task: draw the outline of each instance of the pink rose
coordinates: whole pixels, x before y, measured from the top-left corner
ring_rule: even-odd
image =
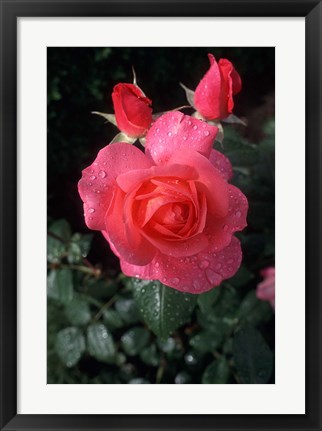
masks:
[[[240,190],[227,182],[233,173],[228,158],[212,148],[218,128],[179,112],[170,112],[160,117],[151,128],[146,137],[145,154],[136,147],[122,142],[108,145],[99,152],[93,164],[84,170],[79,185],[79,193],[84,203],[85,221],[90,229],[101,230],[114,252],[120,259],[122,271],[127,275],[151,280],[157,279],[166,285],[185,292],[202,293],[220,284],[222,280],[233,276],[240,266],[242,255],[239,240],[232,235],[246,226],[247,200]]]
[[[208,54],[210,62],[210,68],[199,83],[195,91],[194,98],[194,105],[198,112],[207,120],[219,119],[223,119],[232,113],[234,105],[233,96],[239,92],[240,92],[242,84],[240,77],[230,61],[226,59],[220,59],[218,64],[212,54]]]
[[[257,298],[265,301],[269,301],[270,302],[272,307],[275,309],[275,268],[273,267],[269,267],[261,271],[261,274],[264,278],[264,280],[257,285],[256,294]]]
[[[144,94],[136,85],[130,84],[118,83],[113,90],[112,97],[115,114],[116,122],[119,129],[130,137],[141,137],[145,135],[151,124],[152,120],[152,109],[150,106],[152,102]]]

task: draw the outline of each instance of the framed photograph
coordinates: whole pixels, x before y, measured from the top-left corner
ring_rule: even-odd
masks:
[[[131,1],[38,2],[1,0],[1,213],[0,236],[1,258],[1,430],[183,429],[246,430],[256,429],[321,430],[321,208],[321,1],[256,2],[232,1],[198,2]]]

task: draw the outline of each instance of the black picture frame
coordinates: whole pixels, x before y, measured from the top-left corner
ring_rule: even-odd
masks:
[[[64,1],[0,0],[1,12],[1,107],[1,135],[0,158],[1,162],[0,227],[1,325],[1,343],[0,422],[1,430],[128,430],[254,430],[322,430],[321,364],[322,328],[321,275],[321,120],[322,116],[321,101],[321,59],[322,46],[321,42],[322,4],[315,0],[286,0],[282,1],[266,0],[220,0],[144,1],[102,0]],[[17,193],[17,126],[17,17],[61,17],[124,16],[135,17],[144,16],[205,17],[209,16],[266,17],[306,17],[306,85],[306,263],[306,414],[302,415],[62,415],[17,415]]]

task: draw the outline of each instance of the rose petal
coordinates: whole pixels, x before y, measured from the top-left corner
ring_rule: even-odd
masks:
[[[155,246],[155,248],[165,255],[174,257],[178,258],[179,257],[191,256],[191,254],[196,254],[205,249],[208,245],[208,240],[206,236],[201,233],[195,236],[188,238],[184,240],[167,240],[162,236],[157,236],[149,235],[146,230],[141,233],[145,236],[149,242]]]
[[[78,189],[81,197],[84,203],[85,220],[88,227],[95,230],[105,230],[105,215],[113,196],[115,183],[115,179],[120,173],[135,169],[145,169],[151,166],[151,162],[147,158],[138,148],[126,143],[114,143],[103,148],[98,154],[94,162],[88,167],[82,171],[82,177],[78,184]]]
[[[222,74],[222,76],[225,80],[227,76],[228,78],[227,83],[228,81],[229,95],[231,96],[236,94],[241,91],[242,86],[242,82],[239,74],[236,70],[233,65],[229,60],[225,59],[220,59],[218,64]]]
[[[222,78],[219,67],[213,55],[208,53],[208,57],[210,62],[210,67],[204,76],[200,81],[195,91],[194,98],[194,102],[197,110],[204,118],[209,120],[221,117],[222,103],[222,96],[221,92],[222,82]]]
[[[219,253],[205,251],[193,256],[178,259],[160,254],[156,255],[150,264],[143,266],[132,265],[121,259],[121,267],[124,274],[149,280],[159,280],[166,285],[184,292],[199,294],[205,292],[218,285],[225,279],[232,277],[237,271],[240,265],[242,257],[240,243],[237,238],[232,237],[231,243]]]
[[[232,111],[234,106],[233,95],[237,93],[241,90],[241,78],[230,61],[226,59],[220,59],[218,64],[212,54],[207,54],[210,62],[210,67],[199,83],[194,94],[194,103],[197,110],[205,119],[209,120],[226,118]]]
[[[232,234],[237,231],[240,231],[247,226],[247,222],[246,218],[248,209],[248,203],[247,199],[239,189],[228,183],[229,199],[229,208],[226,217],[220,219],[216,219],[208,213],[205,231],[209,236],[209,244],[211,245],[211,249],[215,251],[221,250],[229,244]]]
[[[231,75],[234,69],[233,65],[229,60],[225,59],[220,59],[219,63],[219,67],[221,74],[222,82],[221,95],[222,93],[221,102],[221,118],[227,117],[233,110],[234,105],[233,96],[233,83]],[[225,97],[224,99],[223,94]],[[238,83],[237,86],[238,89]]]
[[[192,165],[188,166],[183,163],[178,162],[161,166],[153,166],[149,169],[139,169],[126,172],[120,174],[117,178],[117,182],[120,187],[126,192],[132,191],[137,184],[141,184],[145,181],[151,178],[158,177],[162,178],[167,177],[179,178],[181,180],[190,179],[192,180],[198,178],[198,174],[196,170]]]
[[[176,111],[167,113],[158,118],[147,133],[145,151],[147,155],[157,164],[163,164],[169,160],[173,152],[187,148],[193,149],[208,157],[209,155],[218,130],[218,128],[210,125],[193,117],[187,116],[180,112]]]
[[[120,83],[115,86],[113,90],[112,97],[116,120],[118,128],[129,136],[134,137],[138,137],[144,135],[151,124],[152,118],[152,109],[149,105],[153,102],[146,97],[138,87],[132,84],[126,84]]]
[[[156,252],[156,248],[141,235],[138,227],[133,224],[129,225],[132,221],[131,219],[127,218],[125,220],[123,210],[125,194],[120,189],[116,189],[116,192],[105,218],[106,231],[109,239],[117,251],[117,254],[121,256],[130,263],[138,265],[144,265],[151,262]]]
[[[197,152],[189,149],[178,151],[171,156],[170,163],[178,163],[180,162],[188,166],[195,166],[199,176],[198,180],[196,182],[197,187],[207,195],[207,204],[209,212],[217,217],[223,217],[227,215],[228,209],[228,193],[227,184],[219,173],[217,169],[214,169],[213,164],[208,159]]]
[[[209,157],[210,162],[218,169],[222,176],[226,181],[228,181],[232,178],[233,174],[232,166],[228,158],[225,156],[220,152],[216,150],[212,149],[212,150]]]

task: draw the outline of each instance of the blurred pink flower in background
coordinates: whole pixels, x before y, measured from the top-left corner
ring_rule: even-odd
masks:
[[[264,269],[259,273],[264,277],[264,280],[257,285],[256,294],[257,298],[261,300],[268,301],[269,301],[271,305],[275,310],[275,267],[268,267]]]

